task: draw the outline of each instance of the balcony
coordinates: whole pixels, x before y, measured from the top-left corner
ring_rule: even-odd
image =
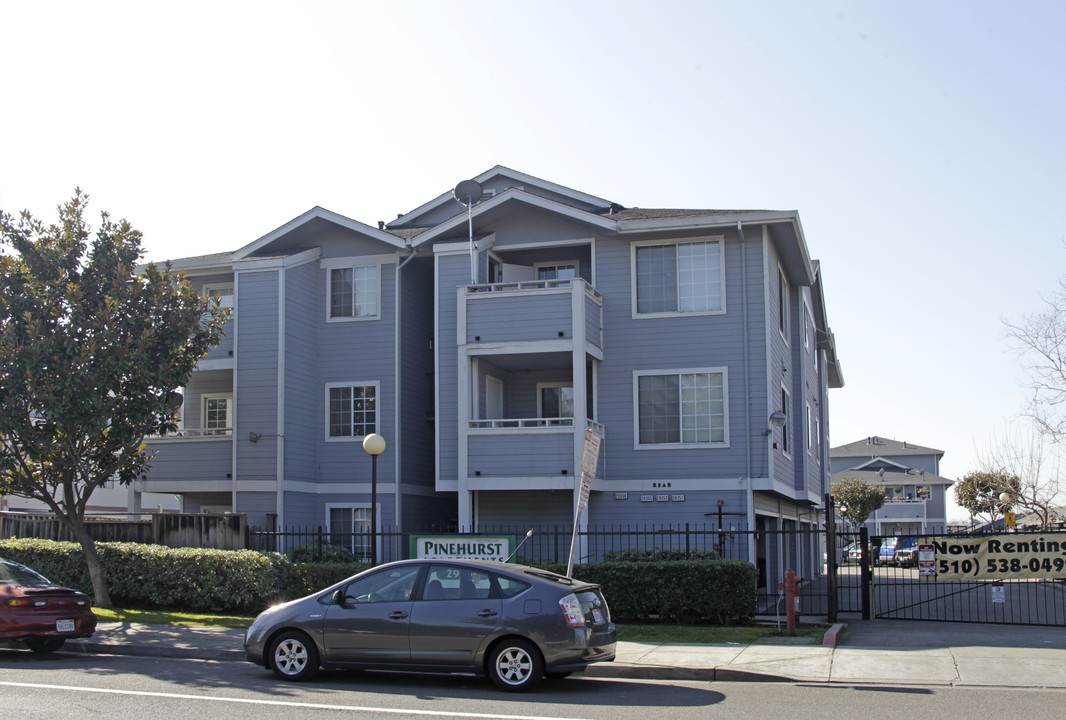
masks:
[[[537,342],[572,343],[574,339],[583,340],[586,350],[599,357],[602,352],[602,295],[582,279],[544,280],[465,286],[459,289],[459,344]]]
[[[569,489],[573,487],[575,475],[580,473],[580,455],[575,453],[575,448],[580,449],[586,427],[604,437],[604,426],[593,421],[575,424],[573,418],[505,418],[469,420],[467,429],[468,479],[470,489],[503,489],[520,484],[522,488]],[[597,477],[603,477],[602,462]]]
[[[142,491],[172,493],[226,491],[231,489],[232,458],[233,446],[232,428],[204,429],[185,429],[173,434],[145,438],[148,451],[155,454],[145,475]]]

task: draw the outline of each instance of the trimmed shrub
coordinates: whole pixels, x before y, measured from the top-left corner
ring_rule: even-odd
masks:
[[[721,557],[714,551],[702,549],[687,551],[676,548],[648,548],[646,549],[631,549],[608,552],[604,554],[604,562],[653,562],[699,560],[717,560]]]
[[[98,542],[96,546],[107,580],[113,603],[139,606],[177,607],[191,609],[248,612],[264,607],[280,598],[283,575],[283,555],[245,550],[235,551],[189,548],[169,548],[164,546],[121,543]],[[92,587],[83,553],[78,543],[31,539],[0,540],[0,556],[27,565],[57,583],[92,594]]]
[[[757,605],[757,570],[750,563],[739,561],[704,560],[700,561],[628,562],[610,562],[575,566],[574,578],[601,586],[615,620],[642,621],[652,618],[684,624],[703,621],[718,624],[730,624],[747,620],[754,616]],[[545,567],[554,572],[565,573],[565,565]]]
[[[328,562],[318,563],[304,562],[288,564],[286,569],[284,599],[289,600],[300,598],[317,592],[371,567],[368,563],[344,563]]]
[[[356,557],[351,551],[344,547],[338,545],[326,543],[313,543],[291,549],[287,554],[288,558],[294,563],[356,563]]]

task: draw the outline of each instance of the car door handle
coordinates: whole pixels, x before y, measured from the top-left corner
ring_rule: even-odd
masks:
[[[480,617],[486,618],[491,617],[497,615],[496,611],[489,609],[484,609],[476,613]]]
[[[387,616],[391,619],[404,619],[408,617],[407,613],[403,611],[394,611]]]

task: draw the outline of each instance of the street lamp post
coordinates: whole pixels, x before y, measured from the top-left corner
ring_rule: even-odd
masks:
[[[376,433],[372,433],[363,439],[363,448],[372,458],[371,499],[371,565],[377,565],[377,458],[386,448],[386,443],[383,437]]]

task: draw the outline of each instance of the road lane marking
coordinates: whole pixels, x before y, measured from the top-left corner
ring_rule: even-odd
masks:
[[[578,718],[571,718],[525,715],[514,715],[389,708],[379,707],[320,704],[298,702],[241,698],[212,697],[184,694],[83,687],[45,684],[0,681],[0,686],[67,691],[199,701],[287,707],[305,709],[332,710],[353,712],[379,713],[456,718],[475,718],[481,720],[585,720]]]

